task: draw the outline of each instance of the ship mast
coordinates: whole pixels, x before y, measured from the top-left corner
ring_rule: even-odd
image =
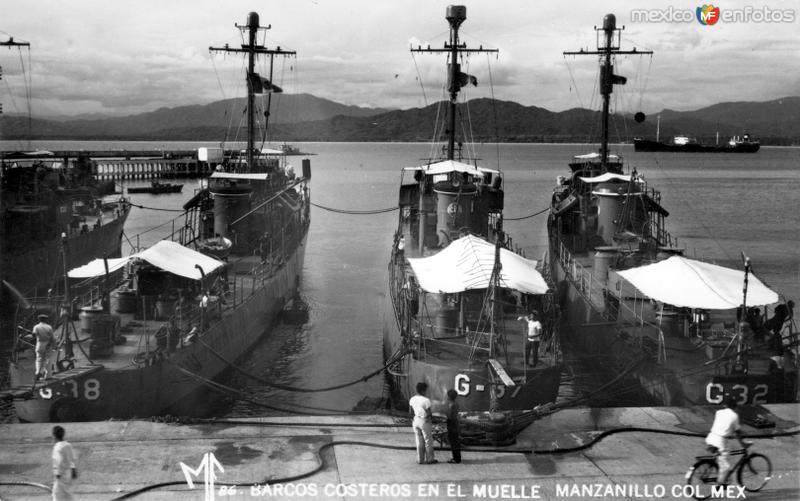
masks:
[[[485,49],[481,46],[477,49],[468,49],[465,43],[459,43],[459,28],[466,19],[466,6],[451,5],[446,8],[446,18],[450,25],[450,37],[449,42],[445,42],[443,49],[436,49],[429,46],[425,48],[420,47],[411,49],[411,53],[447,53],[450,57],[450,63],[448,67],[448,83],[449,99],[447,160],[453,160],[455,156],[456,103],[460,89],[471,80],[475,86],[478,81],[469,75],[461,73],[460,66],[457,62],[459,55],[474,53],[497,53],[498,49]]]
[[[620,29],[616,28],[616,19],[614,14],[608,14],[604,17],[602,29],[595,28],[597,35],[597,51],[584,50],[563,52],[564,55],[601,55],[600,90],[603,99],[602,120],[602,134],[600,154],[601,158],[601,171],[606,172],[609,153],[608,148],[609,126],[609,109],[610,97],[613,92],[613,85],[625,85],[627,78],[613,74],[613,67],[612,56],[630,54],[637,54],[652,55],[652,51],[639,51],[635,48],[630,51],[620,51],[620,44],[621,32],[624,27]]]
[[[239,29],[248,32],[248,44],[242,44],[241,48],[233,48],[227,44],[223,47],[209,47],[209,52],[238,53],[246,53],[248,58],[247,83],[247,162],[248,170],[252,170],[254,165],[255,147],[255,95],[262,85],[273,87],[271,83],[272,73],[272,65],[275,55],[295,55],[297,52],[282,50],[279,46],[275,49],[269,49],[263,45],[256,44],[258,31],[271,29],[271,25],[263,27],[259,25],[259,15],[255,12],[249,12],[247,25],[234,25]],[[257,55],[270,55],[270,79],[264,82],[255,71],[255,59]]]
[[[21,48],[26,46],[30,51],[30,43],[26,42],[19,42],[15,41],[13,37],[9,37],[8,41],[0,41],[0,47],[7,47],[10,49],[13,47]],[[32,123],[31,111],[32,110],[28,109],[28,131],[30,136],[31,123]],[[0,103],[0,115],[3,115],[3,110],[2,103]],[[2,79],[2,68],[0,65],[0,79]]]

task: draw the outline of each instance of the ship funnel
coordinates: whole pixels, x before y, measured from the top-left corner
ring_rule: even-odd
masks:
[[[604,17],[603,24],[603,30],[609,32],[607,31],[612,31],[616,29],[616,18],[614,14],[608,14]]]
[[[248,28],[252,28],[250,29],[256,28],[256,30],[259,26],[259,17],[258,13],[254,12],[250,12],[248,16]]]
[[[460,26],[466,19],[466,6],[456,5],[448,5],[446,11],[446,20],[450,23],[452,27],[456,28]]]

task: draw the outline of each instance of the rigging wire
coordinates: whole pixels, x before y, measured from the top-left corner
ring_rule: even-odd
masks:
[[[486,53],[489,79],[490,91],[492,102],[492,107],[495,130],[495,137],[496,139],[495,144],[498,170],[500,170],[500,141],[501,139],[499,135],[499,122],[497,114],[497,102],[495,98],[493,83],[493,77],[490,60],[490,53]]]
[[[689,200],[682,196],[683,190],[678,190],[676,184],[660,163],[656,155],[652,156],[658,169],[672,187],[677,196],[684,206],[691,208],[693,207]],[[726,247],[721,244],[710,227],[704,222],[704,218],[696,218],[696,220],[703,228],[705,233],[717,246],[721,250],[723,255],[730,261],[734,260],[727,251]]]
[[[416,58],[413,51],[411,53],[417,75],[417,79],[420,85],[423,96],[423,101],[426,108],[428,105],[427,95],[426,95],[421,73],[420,73]]]
[[[574,89],[580,106],[584,109],[586,109],[581,98],[578,86],[575,80],[571,65],[570,65],[566,55],[564,55],[564,60],[567,67],[570,78],[570,90]]]

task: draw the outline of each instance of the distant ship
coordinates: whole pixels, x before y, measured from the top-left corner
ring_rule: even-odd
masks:
[[[795,401],[797,389],[772,360],[793,347],[790,324],[773,326],[781,332],[775,337],[764,327],[766,311],[753,308],[775,305],[780,298],[753,275],[749,259],[744,259],[741,271],[685,257],[665,225],[669,213],[662,205],[661,193],[650,186],[636,169],[625,170],[622,158],[608,153],[608,104],[614,85],[624,83],[624,78],[613,74],[613,57],[619,54],[639,54],[643,52],[619,50],[619,34],[613,14],[608,14],[599,30],[597,51],[566,52],[570,55],[600,55],[603,132],[599,153],[573,158],[567,176],[560,176],[553,193],[548,227],[552,276],[557,281],[562,315],[562,337],[571,357],[581,357],[608,371],[607,378],[597,384],[616,385],[619,394],[636,388],[648,395],[651,404],[670,406],[721,404],[726,397],[733,397],[741,404],[763,404]]]
[[[184,184],[165,183],[158,181],[152,181],[150,186],[128,187],[127,190],[129,194],[135,194],[144,193],[153,194],[176,193],[181,193]]]
[[[441,155],[415,167],[404,167],[399,189],[400,213],[389,262],[388,305],[384,331],[384,353],[393,388],[403,401],[414,395],[416,383],[427,382],[432,400],[444,400],[448,389],[456,390],[461,411],[488,412],[509,412],[529,410],[556,400],[562,367],[553,296],[545,279],[536,268],[537,263],[527,259],[513,249],[511,238],[503,229],[504,194],[502,172],[479,166],[477,159],[463,157],[460,142],[456,140],[456,103],[461,87],[476,83],[476,78],[461,72],[459,64],[453,64],[463,53],[491,51],[487,49],[468,49],[459,40],[458,31],[466,16],[466,6],[447,6],[446,17],[450,24],[450,38],[444,49],[418,48],[414,52],[444,52],[450,55],[448,70],[449,101],[446,105],[448,116]],[[532,356],[526,360],[525,343],[527,323],[520,318],[536,310],[544,328],[538,364]]]
[[[205,393],[200,390],[215,384],[212,380],[243,356],[263,335],[268,334],[284,306],[295,296],[303,266],[310,211],[310,162],[303,160],[303,177],[296,177],[282,153],[264,153],[256,146],[255,84],[265,89],[268,81],[254,71],[255,56],[294,55],[292,51],[269,49],[257,42],[256,35],[261,28],[258,14],[251,12],[244,30],[248,41],[236,48],[226,45],[211,51],[242,53],[247,56],[248,120],[248,144],[244,154],[227,159],[210,175],[208,188],[188,200],[171,237],[124,258],[96,260],[68,272],[72,284],[66,297],[53,298],[50,321],[56,328],[59,349],[46,376],[35,380],[31,332],[37,310],[19,316],[10,373],[16,413],[21,422],[121,419],[177,413],[185,416],[195,410],[189,403]],[[76,313],[79,320],[77,327],[72,321]]]
[[[656,138],[654,141],[640,138],[634,138],[634,150],[638,152],[679,152],[702,153],[754,153],[758,151],[760,147],[760,143],[752,138],[748,133],[741,136],[733,136],[727,143],[711,145],[701,143],[696,139],[686,135],[682,135],[674,136],[671,142],[663,142],[659,141],[660,121],[659,115],[657,125]],[[719,134],[717,134],[717,144],[719,141]]]

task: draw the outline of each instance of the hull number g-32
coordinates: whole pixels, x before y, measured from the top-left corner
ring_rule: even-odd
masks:
[[[767,396],[769,388],[767,384],[756,384],[751,388],[743,384],[724,385],[720,383],[709,383],[706,388],[706,399],[708,403],[719,404],[723,402],[726,395],[734,397],[739,405],[750,403],[755,404],[762,404],[767,403]]]

